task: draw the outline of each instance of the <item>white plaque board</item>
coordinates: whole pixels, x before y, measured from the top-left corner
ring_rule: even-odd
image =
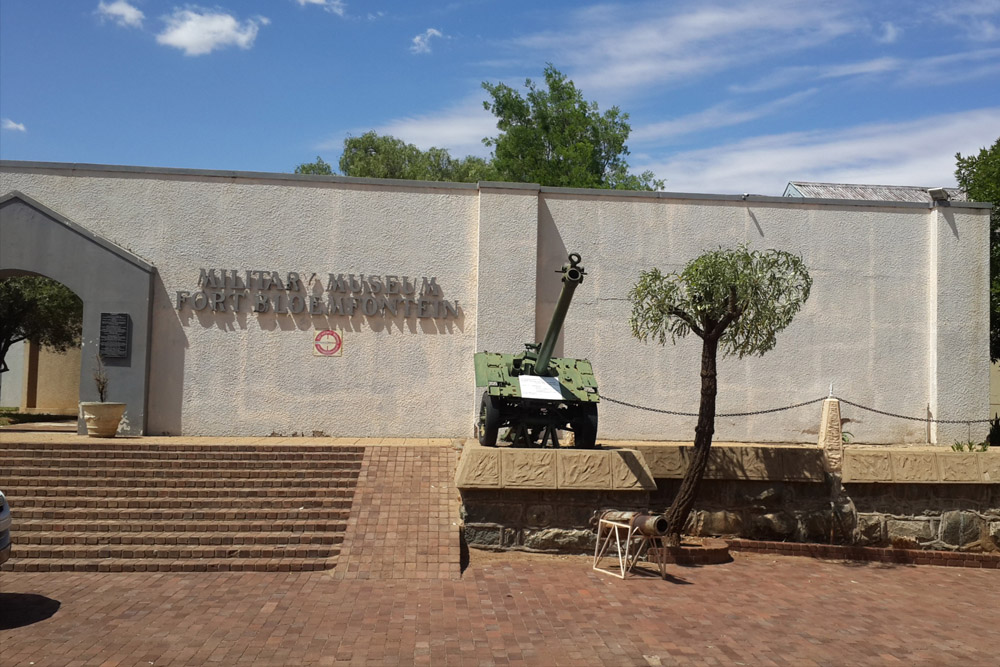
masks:
[[[518,378],[520,383],[521,395],[523,398],[552,400],[561,400],[563,399],[558,378],[527,375],[523,375]]]

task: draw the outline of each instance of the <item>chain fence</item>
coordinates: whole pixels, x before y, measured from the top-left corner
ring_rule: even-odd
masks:
[[[834,395],[830,395],[803,402],[781,407],[744,412],[724,413],[717,413],[715,417],[743,417],[767,414],[790,410],[818,403],[829,398],[837,399],[842,403],[859,409],[889,417],[926,423],[951,424],[964,424],[968,425],[986,423],[990,423],[992,419],[957,420],[907,416],[881,410],[862,405]],[[692,417],[697,417],[698,413],[685,412],[656,408],[635,404],[610,397],[602,393],[601,399],[623,406],[646,411],[677,416]]]

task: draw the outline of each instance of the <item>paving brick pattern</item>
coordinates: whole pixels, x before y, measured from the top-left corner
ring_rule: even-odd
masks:
[[[621,580],[591,571],[588,557],[533,557],[472,553],[472,564],[461,580],[408,578],[398,579],[338,580],[332,572],[288,573],[0,573],[0,628],[11,626],[57,600],[60,606],[51,619],[0,631],[0,664],[10,667],[25,665],[574,665],[996,665],[1000,640],[999,572],[992,570],[848,563],[736,553],[732,563],[694,568],[671,566],[669,581],[655,577]]]
[[[393,579],[430,578],[457,579],[460,574],[459,497],[453,481],[458,452],[454,447],[404,447],[389,445],[366,447],[335,575],[343,579]]]

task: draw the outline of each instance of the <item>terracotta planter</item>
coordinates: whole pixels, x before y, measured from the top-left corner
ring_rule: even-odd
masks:
[[[103,437],[110,438],[116,435],[119,425],[127,405],[123,403],[99,402],[81,402],[80,407],[87,426],[88,437]]]

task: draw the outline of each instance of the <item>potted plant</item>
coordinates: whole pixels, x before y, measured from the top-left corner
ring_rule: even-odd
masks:
[[[99,402],[80,402],[80,408],[87,426],[87,432],[90,437],[115,437],[126,408],[126,403],[106,402],[109,380],[101,358],[99,354],[95,356],[97,364],[93,375],[99,398]]]

